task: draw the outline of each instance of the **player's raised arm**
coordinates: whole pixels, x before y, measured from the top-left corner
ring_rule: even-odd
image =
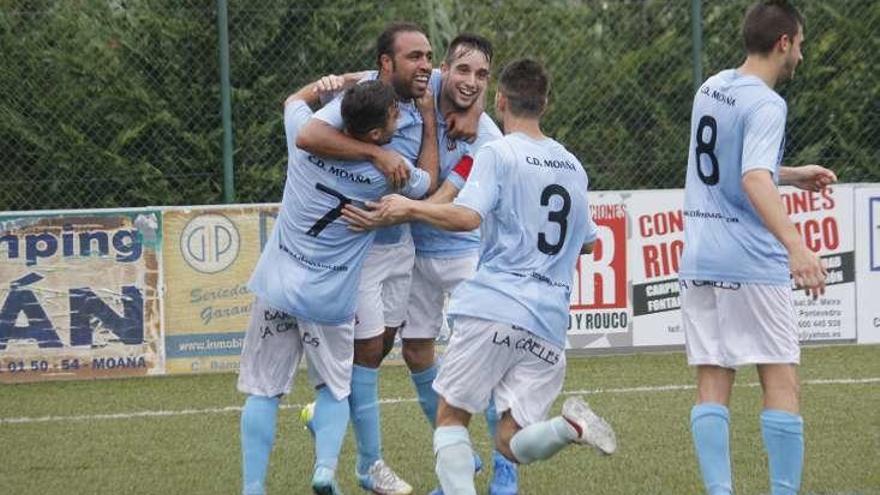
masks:
[[[369,160],[387,177],[390,184],[396,188],[405,183],[409,176],[409,170],[403,157],[394,151],[386,150],[376,144],[359,141],[345,134],[332,124],[319,118],[315,117],[306,124],[297,136],[296,146],[315,155],[350,161],[355,160]],[[322,114],[339,114],[339,124],[341,128],[341,113],[338,108],[340,100],[336,99],[321,111]]]
[[[780,167],[779,176],[780,184],[794,186],[804,190],[816,192],[820,191],[831,184],[837,181],[836,174],[832,171],[819,165],[811,165],[813,164],[796,167]]]
[[[429,194],[434,192],[437,188],[439,184],[439,175],[440,171],[438,141],[437,124],[435,116],[434,95],[429,89],[422,96],[414,99],[417,107],[422,117],[422,135],[417,165],[421,169],[428,173],[430,178],[430,184],[428,190]]]
[[[284,103],[285,106],[297,100],[305,102],[310,107],[315,110],[364,78],[369,72],[356,72],[339,75],[331,74],[324,76],[317,80],[303,87],[299,90],[287,97]]]

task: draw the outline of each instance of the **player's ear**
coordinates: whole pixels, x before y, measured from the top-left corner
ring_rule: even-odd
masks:
[[[792,41],[788,34],[782,34],[778,40],[776,45],[779,50],[784,54],[788,52],[791,49]]]
[[[499,88],[496,92],[495,99],[495,106],[496,110],[499,114],[503,113],[506,109],[507,103],[507,98]]]
[[[380,63],[380,70],[384,72],[389,74],[393,72],[393,60],[391,56],[387,54],[382,54],[379,59]]]
[[[365,134],[365,136],[369,142],[377,143],[381,141],[383,136],[382,133],[382,129],[378,128],[373,128]]]

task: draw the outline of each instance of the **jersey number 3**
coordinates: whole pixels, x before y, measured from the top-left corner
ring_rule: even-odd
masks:
[[[719,163],[715,151],[715,147],[717,139],[717,124],[715,119],[709,115],[705,115],[700,119],[696,133],[696,138],[697,144],[695,149],[696,155],[696,167],[698,175],[702,182],[709,186],[716,185],[719,181]],[[711,166],[709,174],[704,174],[702,156],[707,155]],[[711,133],[707,141],[704,138],[704,133],[706,129],[710,129]]]
[[[559,234],[558,241],[554,244],[547,243],[547,237],[543,231],[538,234],[538,242],[537,246],[540,252],[549,255],[555,255],[559,253],[563,247],[567,230],[567,217],[570,211],[571,205],[571,199],[567,190],[562,186],[558,184],[551,184],[542,191],[540,200],[542,206],[548,206],[552,197],[557,196],[562,197],[562,205],[560,209],[548,212],[548,220],[559,224]]]

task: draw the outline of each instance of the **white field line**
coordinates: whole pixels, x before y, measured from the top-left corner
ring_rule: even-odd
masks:
[[[242,409],[241,405],[214,408],[173,410],[138,411],[122,413],[58,416],[24,417],[0,418],[0,425],[57,422],[112,420],[212,414],[239,413]],[[562,395],[634,394],[682,391],[695,389],[695,385],[689,384],[677,385],[647,386],[634,387],[601,389],[588,389],[563,391]],[[880,383],[880,377],[854,379],[847,378],[837,379],[818,379],[801,381],[802,385],[847,385],[876,384]],[[398,398],[381,399],[379,404],[388,405],[417,402],[416,398]],[[305,404],[282,404],[280,409],[301,409]],[[761,386],[756,382],[736,384],[736,387],[751,388]]]

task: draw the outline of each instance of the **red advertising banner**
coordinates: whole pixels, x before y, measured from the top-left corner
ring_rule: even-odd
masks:
[[[628,223],[626,205],[623,197],[614,193],[592,193],[591,198],[591,213],[598,228],[598,237],[592,254],[582,255],[577,263],[571,299],[568,337],[571,348],[625,346],[629,338],[630,310],[628,288],[628,248],[627,233]]]

